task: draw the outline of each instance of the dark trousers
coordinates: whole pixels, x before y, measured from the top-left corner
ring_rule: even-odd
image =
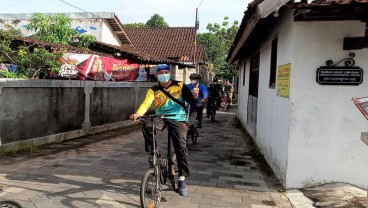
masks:
[[[213,102],[218,102],[216,103],[217,105],[217,109],[220,105],[221,107],[221,98],[217,97],[215,98],[210,96],[208,99],[207,106],[207,115],[211,115],[210,114],[212,110]]]
[[[177,160],[179,172],[179,176],[189,176],[190,174],[187,161],[188,154],[188,150],[186,146],[187,123],[183,122],[175,121],[167,119],[159,120],[157,119],[155,122],[156,126],[156,130],[163,130],[166,128],[168,129],[168,133],[172,141]],[[144,124],[142,129],[145,141],[145,151],[149,153],[152,149],[152,139],[151,135],[153,132],[151,124],[147,123]]]
[[[200,105],[197,105],[195,108],[196,113],[197,112],[196,120],[200,123],[202,122],[203,114],[204,104]],[[192,114],[194,110],[191,108],[190,112],[190,116]]]

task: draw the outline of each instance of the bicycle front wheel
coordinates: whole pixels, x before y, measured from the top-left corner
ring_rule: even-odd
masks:
[[[211,121],[214,122],[215,120],[216,113],[216,109],[213,109],[211,113]]]
[[[0,201],[0,208],[22,208],[21,205],[13,201]]]
[[[192,134],[192,136],[191,134],[193,144],[196,144],[197,143],[197,139],[199,135],[198,131],[196,129]]]
[[[143,177],[141,184],[140,191],[140,197],[141,207],[144,208],[158,208],[160,203],[161,197],[161,193],[160,186],[157,190],[156,185],[158,182],[159,184],[159,179],[153,168],[152,168],[148,170],[147,170]]]

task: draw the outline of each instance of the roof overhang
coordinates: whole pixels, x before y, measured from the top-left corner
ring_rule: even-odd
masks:
[[[349,20],[353,20],[368,21],[368,0],[351,0],[349,1],[343,1],[339,3],[332,1],[328,3],[321,4],[313,3],[292,3],[285,5],[289,8],[294,10],[294,17],[295,21],[318,21]]]
[[[336,2],[334,1],[326,1],[314,1],[311,3],[295,2],[291,0],[255,0],[249,4],[247,11],[245,11],[243,19],[235,39],[227,57],[226,61],[231,64],[237,61],[240,52],[243,52],[246,47],[248,52],[252,50],[251,46],[258,46],[254,41],[259,41],[262,35],[275,20],[270,14],[278,12],[284,8],[293,10],[294,14],[294,21],[322,21],[345,20],[358,20],[368,23],[368,0],[349,0]],[[361,37],[353,39],[347,39],[345,40],[356,48],[356,45],[361,45],[358,47],[365,47],[368,43],[368,37]],[[368,28],[365,35],[368,36]]]

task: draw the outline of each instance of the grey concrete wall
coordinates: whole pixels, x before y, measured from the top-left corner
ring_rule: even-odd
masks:
[[[90,116],[91,126],[97,126],[102,125],[107,123],[111,123],[118,122],[124,120],[128,120],[129,115],[135,110],[135,93],[134,88],[94,88],[91,97],[91,103]]]
[[[131,123],[128,119],[128,116],[135,111],[143,100],[147,91],[154,83],[101,82],[84,81],[54,80],[32,80],[0,79],[0,146],[3,147],[26,143],[39,144],[53,142],[73,138],[114,128],[118,128]]]

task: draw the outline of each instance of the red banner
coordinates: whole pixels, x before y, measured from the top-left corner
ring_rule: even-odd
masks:
[[[138,76],[139,64],[129,61],[131,60],[123,59],[124,60],[95,55],[79,54],[65,54],[63,60],[62,59],[63,64],[61,68],[60,75],[64,77],[67,77],[71,75],[76,75],[77,78],[81,80],[111,81],[135,81]]]

